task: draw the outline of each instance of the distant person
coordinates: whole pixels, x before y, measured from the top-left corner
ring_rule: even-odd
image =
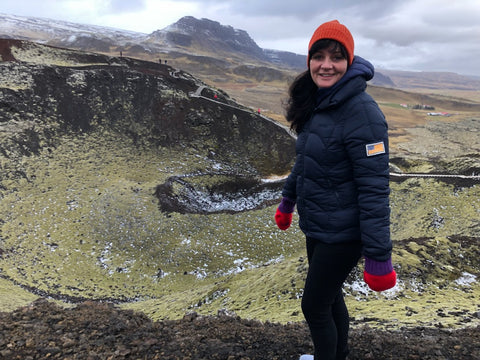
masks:
[[[354,40],[347,27],[335,20],[320,25],[315,31],[308,45],[307,70],[299,75],[289,87],[289,97],[286,107],[286,117],[297,134],[295,163],[282,191],[283,197],[275,215],[275,221],[280,229],[285,230],[290,227],[295,204],[299,217],[299,225],[306,237],[306,247],[309,266],[301,307],[311,333],[315,351],[313,355],[302,355],[300,359],[331,360],[347,359],[348,349],[349,314],[343,298],[342,287],[345,280],[362,256],[365,258],[364,279],[370,288],[376,291],[386,290],[396,285],[396,274],[392,266],[391,253],[389,195],[389,147],[386,121],[376,102],[365,92],[366,84],[374,75],[374,68],[368,61],[354,54]]]

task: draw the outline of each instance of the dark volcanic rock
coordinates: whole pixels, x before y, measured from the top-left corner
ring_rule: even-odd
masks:
[[[199,316],[194,313],[186,315],[183,319],[158,322],[153,322],[143,314],[122,310],[108,304],[87,302],[70,309],[63,309],[44,300],[38,300],[27,307],[21,308],[11,313],[0,313],[0,359],[149,359],[262,360],[270,359],[285,360],[295,360],[303,353],[311,353],[312,346],[307,326],[303,323],[280,324],[248,320],[220,312],[217,316]],[[454,330],[415,328],[384,331],[364,327],[351,330],[349,360],[377,359],[390,360],[418,359],[427,360],[449,359],[462,360],[479,360],[480,328]]]
[[[207,175],[172,176],[165,183],[157,186],[155,194],[159,201],[160,209],[165,212],[194,213],[204,214],[225,212],[232,213],[262,208],[278,202],[284,181],[266,182],[256,178],[227,174],[209,174]],[[174,184],[179,185],[174,188]]]
[[[11,80],[12,86],[0,88],[0,122],[4,129],[9,129],[0,146],[0,152],[7,155],[35,153],[43,146],[54,146],[59,134],[84,134],[93,131],[109,131],[128,135],[137,146],[191,147],[220,162],[230,162],[260,174],[282,173],[289,167],[294,149],[294,142],[284,129],[260,116],[255,112],[236,103],[225,94],[214,102],[212,97],[202,97],[195,93],[204,83],[189,74],[165,65],[126,58],[118,58],[72,51],[25,42],[4,39],[0,41],[0,48],[3,61],[0,71],[2,78]],[[23,58],[31,54],[57,59],[50,65],[39,64],[38,59],[30,61]]]

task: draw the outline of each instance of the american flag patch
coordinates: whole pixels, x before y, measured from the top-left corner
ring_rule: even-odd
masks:
[[[366,145],[366,152],[367,156],[371,156],[375,155],[384,154],[385,152],[385,147],[383,141],[381,142],[375,143]]]

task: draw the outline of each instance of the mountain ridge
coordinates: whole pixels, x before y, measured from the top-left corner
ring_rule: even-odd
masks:
[[[173,57],[177,63],[181,57],[191,58],[189,61],[196,61],[200,55],[204,63],[207,59],[213,64],[219,60],[226,60],[226,67],[243,66],[245,62],[263,66],[268,66],[292,73],[305,70],[306,56],[286,51],[260,48],[246,31],[237,29],[209,19],[197,19],[191,16],[184,17],[162,29],[157,30],[149,34],[94,25],[87,25],[49,19],[0,14],[0,37],[26,39],[57,46],[111,54],[138,57],[152,61]],[[448,88],[464,90],[480,90],[480,79],[473,76],[467,76],[454,73],[432,73],[377,69],[377,74],[371,82],[373,85],[403,88],[420,88],[443,89]],[[192,73],[193,68],[186,69]]]
[[[222,46],[218,46],[221,40],[225,41],[228,49],[256,56],[259,60],[268,61],[269,56],[265,55],[264,50],[259,47],[246,31],[223,25],[216,21],[205,19],[199,20],[191,16],[184,17],[162,29],[157,30],[149,34],[95,25],[88,25],[42,18],[17,16],[0,13],[0,37],[25,39],[44,43],[55,46],[79,48],[83,50],[93,50],[97,49],[95,42],[103,41],[113,47],[118,51],[127,50],[132,46],[137,45],[143,46],[145,51],[159,53],[175,49],[183,49],[187,43],[191,41],[193,36],[197,42],[201,40],[197,35],[199,30],[210,31],[210,34],[215,34],[214,41],[206,42],[200,42],[201,45],[209,44],[210,46],[215,45],[213,50],[222,50]],[[87,37],[91,39],[90,47],[78,43],[79,38],[83,39]],[[274,58],[278,59],[277,50],[269,50],[268,54]],[[283,51],[279,51],[280,55],[285,53],[294,58],[296,54]]]
[[[208,86],[179,67],[136,59],[53,47],[27,41],[0,40],[0,268],[0,309],[20,310],[0,314],[0,356],[25,358],[42,354],[48,357],[88,356],[113,357],[227,359],[298,359],[298,354],[312,349],[299,305],[308,266],[297,214],[288,232],[278,231],[273,218],[282,182],[272,189],[266,185],[288,173],[294,158],[294,140],[281,127],[229,97],[223,90]],[[399,281],[396,288],[380,294],[370,292],[362,279],[362,264],[351,273],[344,288],[352,320],[352,360],[413,358],[439,358],[471,359],[478,330],[479,223],[478,212],[479,189],[477,183],[445,182],[430,178],[397,179],[391,183],[393,258]],[[460,164],[465,172],[478,171],[478,118],[474,110],[451,122],[436,119],[423,126],[421,120],[410,126],[404,122],[411,110],[399,106],[399,90],[375,88],[393,110],[401,112],[399,128],[418,131],[411,142],[403,141],[404,151],[389,147],[401,172],[458,172]],[[221,211],[214,205],[251,200],[248,191],[262,185],[266,191],[259,194],[264,205],[240,211]],[[244,76],[258,76],[264,83],[278,75],[275,68],[243,64],[232,69]],[[74,308],[63,309],[44,300],[30,303],[39,296],[66,302],[87,301]],[[194,208],[216,207],[207,213],[179,208],[192,198]],[[166,332],[151,332],[157,325]],[[116,306],[95,300],[113,301]],[[212,64],[206,56],[206,70]]]

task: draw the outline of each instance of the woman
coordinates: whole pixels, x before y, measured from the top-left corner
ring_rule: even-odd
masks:
[[[333,359],[346,359],[349,322],[349,317],[342,293],[342,285],[363,254],[365,261],[364,279],[372,290],[381,291],[391,288],[396,284],[396,274],[392,267],[391,256],[392,247],[389,228],[389,163],[387,126],[384,116],[375,101],[365,92],[366,82],[373,77],[374,69],[369,62],[354,54],[354,41],[350,32],[345,26],[334,20],[323,24],[316,29],[309,43],[307,64],[309,69],[298,76],[289,89],[289,100],[287,104],[287,118],[297,135],[295,164],[286,182],[282,194],[283,198],[274,217],[280,229],[285,230],[290,226],[295,205],[299,215],[299,225],[305,235],[309,267],[301,306],[311,334],[315,351],[314,360]],[[300,360],[314,358],[310,355],[303,355]]]

